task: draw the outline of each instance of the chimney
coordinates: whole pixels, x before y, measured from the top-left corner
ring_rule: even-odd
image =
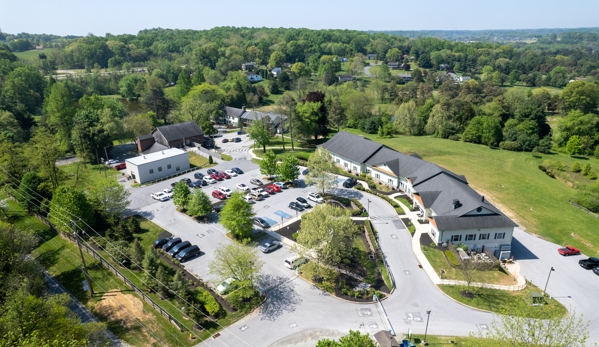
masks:
[[[246,112],[244,111],[246,111],[246,107],[244,104],[242,107],[242,111]]]
[[[453,199],[452,208],[452,209],[456,210],[455,209],[461,206],[460,201],[457,199]]]
[[[484,196],[482,196],[481,201],[484,202],[485,202],[485,200]]]

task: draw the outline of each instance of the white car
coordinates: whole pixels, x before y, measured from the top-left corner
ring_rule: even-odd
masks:
[[[309,193],[307,197],[310,200],[317,203],[323,203],[324,201],[325,200],[316,193]]]
[[[151,196],[154,199],[160,201],[166,201],[169,199],[167,195],[163,192],[155,192],[157,193],[152,193]]]
[[[235,280],[234,278],[229,278],[225,280],[216,287],[216,291],[220,294],[222,295]]]
[[[225,170],[225,174],[226,172],[229,176],[234,177],[238,176],[238,175],[235,171],[231,170]]]
[[[282,182],[275,182],[272,184],[282,189],[286,189],[288,188],[286,184]]]
[[[250,190],[249,186],[246,185],[242,183],[236,185],[236,188],[241,191],[246,192]]]
[[[209,176],[205,176],[204,179],[207,183],[212,184],[218,183],[217,182],[217,181]]]
[[[166,188],[168,189],[164,189],[163,192],[168,198],[172,198],[173,196],[173,189],[171,188]]]
[[[260,195],[263,197],[268,197],[269,195],[264,189],[260,188],[255,188],[251,189],[251,192],[255,194]]]
[[[105,164],[109,166],[111,166],[111,165],[119,163],[119,160],[113,159],[111,159],[105,162]]]
[[[228,188],[223,186],[219,186],[221,187],[216,188],[228,197],[230,197],[232,193],[231,189]]]
[[[245,197],[244,195],[244,199],[247,200],[245,201],[251,204],[256,202],[255,201],[250,195],[246,195]]]

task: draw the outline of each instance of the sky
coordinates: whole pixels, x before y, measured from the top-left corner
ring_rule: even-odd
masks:
[[[423,1],[383,0],[308,0],[290,1],[256,0],[252,1],[228,0],[119,0],[19,0],[0,0],[0,28],[3,32],[16,34],[22,32],[41,34],[70,35],[86,35],[90,33],[99,36],[107,34],[135,34],[140,30],[160,27],[175,29],[209,29],[217,26],[274,27],[298,27],[314,29],[398,30],[468,30],[501,29],[565,28],[599,27],[599,0],[505,0],[499,1],[477,0],[429,0]]]

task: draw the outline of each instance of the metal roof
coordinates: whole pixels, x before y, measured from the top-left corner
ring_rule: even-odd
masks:
[[[186,151],[176,148],[171,148],[161,151],[152,153],[131,158],[124,160],[128,163],[138,166],[146,164],[164,159],[173,157],[184,154],[186,155]]]

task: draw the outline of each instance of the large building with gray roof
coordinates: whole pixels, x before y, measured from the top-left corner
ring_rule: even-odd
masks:
[[[454,173],[435,164],[424,161],[417,155],[409,155],[398,152],[379,143],[371,141],[363,137],[344,132],[339,132],[321,146],[329,151],[335,163],[349,172],[370,175],[374,180],[406,193],[413,201],[414,207],[420,209],[423,221],[428,223],[430,237],[437,243],[451,242],[455,244],[464,243],[471,249],[481,251],[483,246],[499,258],[509,257],[513,231],[517,225],[482,196],[469,186],[465,176]]]

